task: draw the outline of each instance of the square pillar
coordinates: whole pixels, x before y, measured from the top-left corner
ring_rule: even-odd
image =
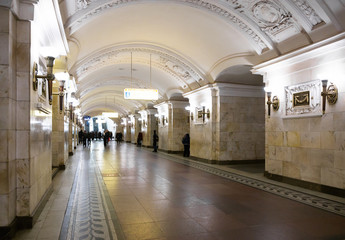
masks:
[[[161,103],[154,106],[158,111],[158,132],[160,145],[160,149],[171,153],[183,151],[183,145],[181,140],[185,134],[190,132],[189,119],[189,112],[185,108],[190,105],[187,99],[184,101],[176,100],[172,100]]]

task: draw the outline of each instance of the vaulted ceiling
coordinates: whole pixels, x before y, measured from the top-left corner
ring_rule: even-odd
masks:
[[[340,0],[179,0],[59,0],[59,6],[69,45],[69,52],[67,63],[68,70],[76,79],[78,90],[76,94],[80,99],[82,112],[86,115],[96,115],[104,111],[117,111],[124,116],[153,102],[123,100],[123,89],[128,87],[141,88],[155,88],[159,90],[159,102],[214,82],[226,82],[255,85],[262,85],[262,77],[252,75],[250,71],[252,66],[294,50],[314,43],[343,32],[345,28],[345,0]]]

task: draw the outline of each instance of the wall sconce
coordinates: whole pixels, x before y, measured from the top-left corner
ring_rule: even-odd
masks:
[[[210,117],[210,111],[208,108],[206,112],[205,110],[205,108],[203,105],[202,110],[202,119],[204,123],[207,117],[208,120]]]
[[[322,80],[322,87],[323,89],[321,93],[323,105],[322,106],[322,110],[323,114],[325,113],[326,105],[326,97],[328,102],[328,103],[333,105],[334,104],[337,102],[338,96],[338,90],[336,86],[332,83],[327,87],[328,80]]]
[[[53,71],[53,67],[55,58],[53,57],[48,56],[46,59],[47,67],[47,71],[46,75],[38,75],[38,68],[37,63],[34,63],[33,70],[33,88],[36,92],[38,84],[37,78],[45,78],[48,82],[49,101],[49,104],[52,105],[52,82],[55,78],[54,74],[52,73]]]
[[[271,99],[272,92],[267,92],[267,96],[268,100],[267,102],[268,108],[268,116],[270,117],[271,110],[270,108],[271,104],[274,111],[278,111],[280,106],[280,102],[278,97],[276,96],[273,97],[272,102]]]
[[[190,114],[190,118],[192,122],[194,120],[194,116],[192,111]]]
[[[60,82],[59,80],[59,102],[60,114],[62,113],[63,109],[64,92],[64,88],[65,80],[61,80]]]
[[[72,116],[73,110],[73,106],[71,102],[69,105],[69,112],[70,114],[69,119],[72,120],[73,118],[73,114]]]
[[[271,108],[270,108],[272,103],[271,100],[271,96],[272,92],[267,92],[267,97],[268,101],[267,99],[268,113],[268,117],[270,117],[270,114]]]
[[[164,115],[162,115],[162,122],[163,126],[168,124],[168,118]]]

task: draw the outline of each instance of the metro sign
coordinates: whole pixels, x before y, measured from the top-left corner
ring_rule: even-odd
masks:
[[[158,100],[158,90],[156,89],[141,89],[128,88],[124,89],[124,99],[141,100]]]

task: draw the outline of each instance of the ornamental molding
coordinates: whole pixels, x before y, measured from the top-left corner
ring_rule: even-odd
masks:
[[[133,63],[138,63],[150,65],[150,61],[147,56],[151,53],[152,61],[152,66],[165,72],[175,78],[183,89],[187,89],[189,84],[195,82],[200,82],[206,79],[203,73],[187,60],[169,50],[154,46],[141,44],[143,45],[130,45],[109,47],[91,55],[85,58],[70,70],[72,71],[79,82],[89,74],[104,67],[116,64],[125,63],[131,63],[130,53],[133,53]]]
[[[300,10],[307,18],[313,26],[317,25],[324,22],[321,18],[316,12],[309,4],[307,1],[303,0],[291,0]]]
[[[270,38],[264,33],[247,17],[240,11],[233,8],[233,5],[237,6],[237,3],[242,1],[229,1],[217,3],[213,0],[160,0],[160,2],[174,2],[178,4],[183,4],[209,12],[222,18],[236,27],[239,31],[243,33],[252,44],[257,53],[260,54],[265,51],[273,48],[273,44]],[[152,2],[152,0],[113,0],[109,1],[103,0],[95,1],[97,0],[76,0],[76,13],[68,18],[65,24],[65,28],[69,28],[70,36],[91,19],[99,15],[104,11],[125,6],[129,4],[148,2]]]

